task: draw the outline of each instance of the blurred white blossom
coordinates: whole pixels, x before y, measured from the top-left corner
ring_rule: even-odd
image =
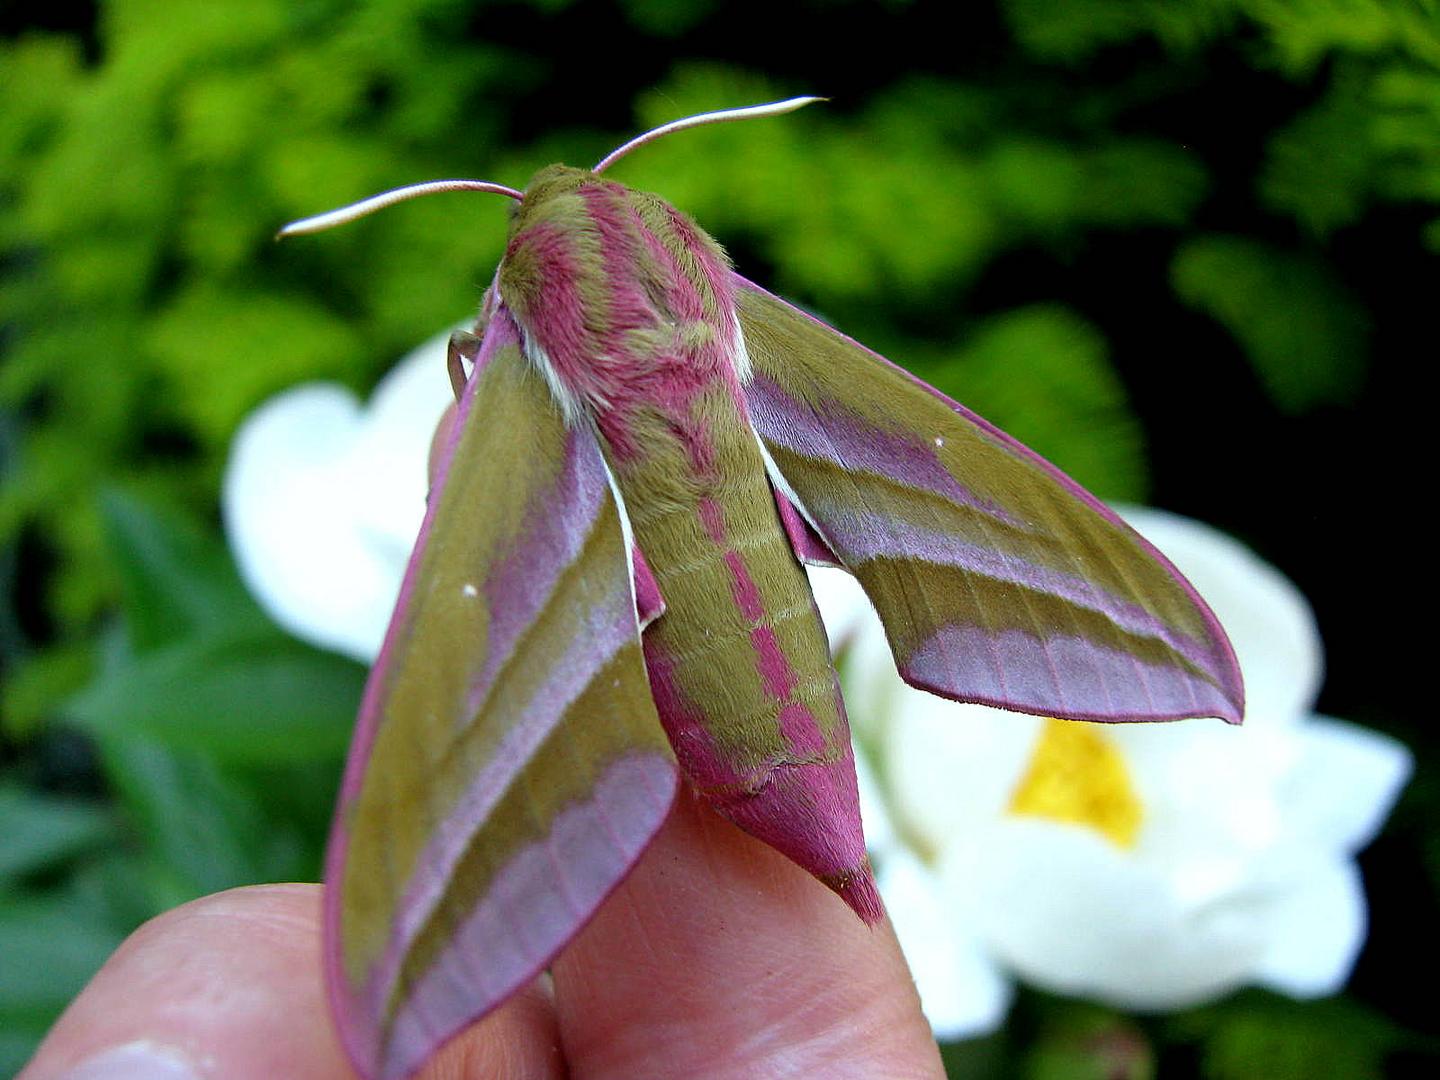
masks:
[[[222,507],[229,542],[247,586],[274,619],[297,637],[369,663],[378,653],[410,551],[424,515],[427,459],[433,431],[452,395],[446,372],[447,332],[415,350],[384,378],[364,407],[348,389],[334,384],[306,384],[271,399],[248,417],[236,435],[223,484]]]
[[[1016,976],[1048,989],[1135,1009],[1172,1010],[1253,982],[1303,997],[1332,993],[1343,985],[1365,936],[1365,899],[1353,856],[1378,831],[1411,767],[1408,751],[1389,737],[1310,713],[1321,677],[1320,645],[1309,607],[1291,583],[1234,541],[1197,522],[1139,509],[1128,516],[1198,586],[1230,633],[1244,670],[1249,705],[1242,729],[1204,720],[1158,725],[1079,725],[947,702],[900,683],[876,616],[852,579],[839,570],[811,573],[842,667],[861,768],[862,808],[883,894],[937,1035],[953,1039],[990,1031],[1004,1020]],[[226,531],[246,582],[265,608],[296,636],[366,661],[377,653],[424,508],[429,439],[450,397],[443,336],[418,349],[390,374],[365,406],[337,385],[292,389],[256,411],[237,434],[223,490]]]
[[[1209,601],[1233,640],[1246,679],[1247,709],[1243,728],[1204,719],[1165,724],[1101,725],[1072,723],[947,702],[904,685],[895,674],[878,620],[853,579],[839,570],[812,570],[812,582],[841,659],[852,723],[874,770],[869,806],[880,828],[867,827],[884,896],[937,1034],[958,1038],[991,1030],[1004,1018],[1012,975],[1052,991],[1095,999],[1131,1010],[1169,1010],[1203,1002],[1244,984],[1259,984],[1302,998],[1334,993],[1344,984],[1366,935],[1366,902],[1354,856],[1381,826],[1410,770],[1410,753],[1392,738],[1310,712],[1321,680],[1321,648],[1309,605],[1290,582],[1235,541],[1196,521],[1136,508],[1128,519],[1175,562]]]

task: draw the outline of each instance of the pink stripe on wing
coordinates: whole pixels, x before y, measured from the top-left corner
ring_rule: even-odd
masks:
[[[616,581],[610,595],[585,612],[585,625],[578,626],[566,652],[551,663],[548,677],[529,701],[500,703],[504,710],[489,719],[504,736],[457,801],[433,826],[433,836],[417,858],[404,895],[396,907],[389,942],[366,982],[365,993],[373,1015],[383,1015],[407,954],[442,900],[478,830],[519,773],[565,717],[567,709],[622,647],[636,639],[636,617],[627,581]]]
[[[607,475],[592,433],[582,426],[567,431],[563,464],[550,489],[537,494],[509,546],[510,551],[494,560],[483,585],[489,616],[485,663],[474,679],[464,710],[456,717],[459,723],[468,723],[489,692],[499,670],[510,658],[517,643],[547,602],[554,587],[578,554],[610,493]]]
[[[977,626],[947,626],[936,632],[902,663],[902,673],[909,682],[941,695],[1000,708],[1043,714],[1060,714],[1076,720],[1113,721],[1158,720],[1212,716],[1230,720],[1233,708],[1223,689],[1206,678],[1177,666],[1149,663],[1124,651],[1066,634],[1043,639],[1021,629],[990,630]],[[990,657],[1003,656],[999,667]]]
[[[634,864],[666,816],[679,782],[672,762],[662,755],[634,753],[609,764],[595,785],[591,798],[558,813],[547,838],[519,851],[496,876],[489,891],[458,928],[451,942],[413,987],[389,1026],[379,1076],[384,1080],[402,1080],[420,1067],[439,1045],[534,978],[588,920]],[[557,871],[563,875],[562,888],[555,888]]]

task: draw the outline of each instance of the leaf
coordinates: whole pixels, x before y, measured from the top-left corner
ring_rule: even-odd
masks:
[[[355,328],[318,304],[297,294],[226,290],[213,283],[202,283],[186,289],[154,319],[148,342],[167,378],[180,413],[206,441],[218,442],[231,434],[245,412],[270,395],[303,378],[350,375],[356,358],[365,354],[364,342]],[[226,372],[224,380],[215,379],[216,369]]]
[[[1258,180],[1260,197],[1271,206],[1290,214],[1313,234],[1322,235],[1360,220],[1374,185],[1377,162],[1369,131],[1374,114],[1364,95],[1364,86],[1355,67],[1341,66],[1326,97],[1271,136],[1266,149],[1266,159]]]
[[[1082,220],[1101,226],[1119,227],[1151,224],[1177,228],[1188,223],[1210,184],[1202,158],[1190,149],[1151,139],[1127,138],[1105,143],[1088,152],[1084,158],[1085,182],[1079,194],[1077,213]]]
[[[118,944],[123,935],[91,911],[79,910],[77,905],[30,899],[0,901],[0,1021],[9,1014],[40,1016],[57,1012],[80,990]]]
[[[1138,37],[1154,37],[1176,52],[1192,51],[1230,28],[1237,14],[1233,0],[1194,0],[1180,5],[1169,0],[1010,0],[1003,6],[1017,40],[1038,57],[1075,63],[1088,58],[1103,48],[1129,42]]]
[[[1202,1047],[1202,1075],[1210,1080],[1248,1080],[1253,1077],[1265,1077],[1269,1080],[1378,1080],[1387,1075],[1384,1065],[1386,1055],[1407,1040],[1407,1034],[1384,1017],[1343,998],[1314,1002],[1298,1002],[1251,990],[1214,1006],[1178,1016],[1168,1025],[1180,1038],[1198,1039]]]
[[[163,507],[117,489],[102,493],[101,512],[108,545],[119,568],[126,624],[132,649],[140,652],[196,635],[260,631],[271,625],[242,585],[226,546],[173,507]]]
[[[1216,319],[1237,339],[1278,407],[1292,413],[1347,400],[1358,388],[1365,374],[1369,327],[1364,309],[1321,263],[1241,237],[1214,235],[1189,240],[1176,254],[1170,271],[1174,288],[1184,302]]]
[[[38,1047],[46,1029],[42,1024],[20,1026],[16,1025],[14,1029],[0,1030],[0,1075],[16,1076]]]
[[[1151,1080],[1156,1074],[1155,1052],[1143,1031],[1132,1022],[1108,1010],[1087,1004],[1058,999],[1047,1002],[1042,1029],[1026,1054],[1023,1071],[1024,1080]]]
[[[692,29],[712,14],[716,6],[715,0],[693,0],[686,4],[676,4],[667,0],[626,0],[623,4],[629,21],[639,29],[660,38],[675,38]]]
[[[167,749],[153,740],[134,738],[103,740],[101,750],[104,767],[136,827],[149,865],[146,877],[151,904],[158,910],[208,893],[262,879],[256,852],[266,834],[264,809],[259,794],[248,790],[202,754]]]
[[[4,841],[0,848],[0,888],[19,878],[64,862],[92,848],[111,835],[114,823],[105,809],[94,803],[36,793],[11,782],[0,783],[0,822],[4,823]]]
[[[277,633],[193,638],[140,655],[104,675],[65,705],[66,715],[99,737],[150,737],[165,746],[209,751],[222,760],[274,763],[306,761],[339,756],[346,747],[365,676],[362,665],[315,649]]]
[[[81,73],[82,59],[78,41],[72,38],[47,35],[27,35],[19,39],[0,42],[0,99],[7,103],[0,113],[0,162],[24,161],[24,150],[51,125]]]

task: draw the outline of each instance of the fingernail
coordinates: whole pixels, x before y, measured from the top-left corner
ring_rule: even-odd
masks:
[[[60,1076],[57,1080],[200,1080],[199,1075],[179,1051],[147,1041],[137,1041],[110,1049],[85,1060]]]

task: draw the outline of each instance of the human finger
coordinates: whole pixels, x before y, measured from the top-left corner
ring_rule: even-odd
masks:
[[[785,1076],[935,1078],[944,1077],[936,1046],[890,924],[867,927],[832,892],[786,858],[718,816],[685,787],[671,816],[635,868],[553,967],[560,1031],[572,1076],[584,1078],[685,1076],[755,1080]]]
[[[355,1076],[335,1035],[324,993],[320,946],[320,885],[264,885],[227,891],[189,903],[151,920],[127,939],[60,1018],[21,1077],[25,1080],[250,1080],[257,1077],[285,1077],[294,1080],[354,1080]],[[564,1075],[549,990],[542,982],[526,990],[485,1021],[467,1030],[420,1074],[427,1080],[560,1078]]]

